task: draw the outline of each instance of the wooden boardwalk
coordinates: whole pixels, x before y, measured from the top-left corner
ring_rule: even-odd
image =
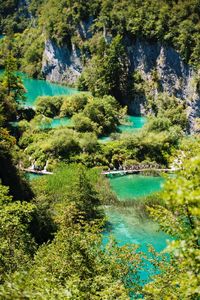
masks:
[[[117,170],[103,171],[102,174],[105,175],[113,175],[118,174],[120,175],[133,174],[137,173],[150,171],[164,173],[170,173],[174,172],[178,170],[181,170],[179,169],[159,169],[148,168],[144,169],[133,169],[121,170]]]
[[[44,170],[41,171],[27,168],[20,168],[21,170],[25,172],[30,173],[41,175],[53,175],[53,172],[49,172]]]
[[[121,175],[136,174],[142,172],[146,172],[150,171],[164,173],[171,173],[180,170],[180,168],[163,169],[159,169],[148,168],[144,169],[134,169],[118,170],[102,171],[101,175]],[[53,175],[53,172],[49,172],[44,170],[41,170],[41,171],[28,168],[19,168],[23,171],[29,173],[41,175]]]

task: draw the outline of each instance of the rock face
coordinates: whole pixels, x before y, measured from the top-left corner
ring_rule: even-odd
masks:
[[[137,70],[145,81],[150,86],[153,79],[152,73],[156,73],[159,83],[159,90],[186,101],[189,121],[192,126],[194,122],[194,118],[200,117],[200,93],[198,90],[198,85],[196,80],[200,75],[196,74],[191,67],[184,63],[180,56],[173,48],[162,45],[158,43],[151,43],[144,40],[132,40],[127,38],[125,42],[129,64],[130,74]],[[81,74],[83,67],[81,60],[81,52],[74,45],[61,47],[57,46],[52,40],[46,40],[43,58],[42,71],[46,79],[55,82],[60,82],[69,84],[73,84]],[[146,98],[137,96],[132,99],[125,100],[124,103],[128,105],[129,112],[133,114],[139,115],[144,113],[144,106]],[[89,30],[92,23],[92,19],[87,23],[81,23],[77,30],[77,33],[84,41],[92,36]],[[158,92],[155,88],[152,92],[156,98]]]
[[[180,56],[173,48],[164,46],[157,43],[151,43],[141,40],[134,40],[136,41],[127,40],[127,50],[130,63],[130,72],[139,71],[146,83],[150,85],[153,79],[152,73],[156,74],[159,84],[159,90],[175,96],[185,101],[188,107],[187,111],[190,122],[192,124],[195,117],[200,117],[200,94],[198,90],[198,85],[196,80],[200,74],[196,74],[191,67],[184,63]],[[129,102],[129,112],[136,113],[143,111],[144,98],[139,102],[137,98]],[[158,91],[156,89],[152,91],[156,97]]]
[[[43,55],[42,68],[42,72],[45,78],[50,81],[71,84],[75,82],[80,75],[82,70],[82,65],[80,57],[80,50],[76,48],[74,44],[71,45],[71,47],[67,46],[61,47],[57,46],[53,41],[47,40],[45,43],[45,49]]]
[[[42,72],[45,78],[50,81],[63,83],[70,84],[74,84],[80,75],[82,71],[83,67],[81,60],[81,51],[72,43],[69,45],[64,45],[63,47],[59,47],[56,43],[49,39],[45,43],[45,47],[43,55],[42,68]],[[76,33],[79,38],[84,41],[92,37],[91,33],[90,28],[93,22],[93,18],[91,17],[85,22],[80,22],[76,30]]]

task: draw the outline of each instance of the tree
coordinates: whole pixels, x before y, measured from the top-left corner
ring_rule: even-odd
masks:
[[[121,100],[123,95],[126,91],[128,79],[128,65],[126,57],[125,49],[123,45],[121,36],[117,35],[118,36],[114,37],[111,43],[105,47],[103,56],[100,54],[94,55],[88,67],[83,75],[86,82],[88,86],[90,91],[96,96],[111,95]]]
[[[104,248],[102,246],[101,233],[104,222],[103,217],[98,207],[100,203],[100,190],[103,186],[96,188],[100,174],[93,170],[89,170],[80,165],[73,165],[69,166],[62,166],[56,174],[42,180],[44,184],[35,183],[36,195],[35,204],[42,208],[42,202],[49,202],[45,209],[50,211],[55,223],[57,224],[57,230],[52,241],[41,246],[38,250],[28,269],[18,271],[7,277],[5,283],[0,286],[0,297],[7,299],[18,299],[26,297],[37,300],[38,296],[42,299],[95,299],[128,300],[129,287],[131,286],[130,290],[136,292],[140,290],[137,284],[138,274],[138,266],[141,262],[140,254],[136,252],[136,247],[132,246],[119,248],[113,241]]]
[[[0,104],[2,108],[3,112],[5,116],[5,123],[12,120],[16,118],[17,112],[18,107],[25,98],[24,96],[25,92],[25,89],[22,82],[20,77],[16,74],[17,70],[17,62],[13,55],[12,46],[13,48],[12,42],[9,38],[5,43],[5,47],[3,55],[3,64],[5,69],[4,70],[3,75],[0,79]]]
[[[1,183],[4,185],[9,186],[10,190],[10,194],[14,197],[15,200],[30,200],[33,196],[32,190],[31,189],[27,182],[20,176],[20,174],[15,165],[15,159],[17,155],[16,152],[16,142],[15,138],[10,135],[7,129],[3,128],[0,128],[0,175]]]
[[[8,196],[8,188],[4,186],[0,185],[0,208],[1,206],[0,215],[0,277],[0,281],[5,280],[6,276],[17,270],[23,269],[30,262],[31,256],[34,252],[35,248],[34,242],[28,230],[28,224],[31,220],[31,216],[34,210],[35,206],[29,203],[16,201],[12,202],[12,196]]]
[[[161,273],[153,277],[154,281],[146,285],[144,289],[145,295],[145,299],[198,299],[200,296],[199,284],[200,286],[200,263],[199,259],[200,249],[199,241],[200,229],[200,158],[199,155],[188,158],[184,161],[183,168],[177,175],[175,179],[171,179],[165,184],[165,188],[163,192],[163,196],[165,207],[157,205],[149,209],[151,216],[160,224],[161,229],[175,237],[177,239],[170,243],[167,250],[170,253],[171,259],[167,261],[159,263],[161,271]]]
[[[5,70],[3,76],[2,82],[2,86],[5,90],[8,97],[12,97],[14,101],[18,102],[24,100],[24,97],[25,89],[22,82],[20,77],[16,74],[17,70],[17,62],[13,55],[12,46],[13,48],[12,41],[8,39],[7,46],[7,53],[4,59],[4,66]]]

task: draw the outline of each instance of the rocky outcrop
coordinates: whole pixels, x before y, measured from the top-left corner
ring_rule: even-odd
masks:
[[[193,69],[182,60],[180,56],[173,48],[162,45],[158,43],[152,43],[142,40],[134,40],[136,41],[127,40],[127,50],[130,63],[130,72],[139,71],[146,83],[150,85],[154,79],[153,74],[157,76],[157,80],[159,84],[159,90],[175,96],[186,102],[188,108],[187,111],[190,122],[192,124],[195,118],[200,116],[200,94],[198,90],[198,78],[200,79],[199,75],[195,73]],[[129,112],[135,113],[142,112],[144,108],[144,98],[141,97],[141,101],[133,99],[133,101],[129,101]],[[153,92],[155,96],[159,92],[156,88]]]
[[[62,47],[57,46],[52,40],[47,40],[45,43],[45,49],[43,54],[42,67],[42,72],[45,78],[50,81],[70,84],[70,85],[74,83],[80,75],[82,70],[82,66],[81,59],[80,50],[76,48],[73,43],[70,47],[66,45]]]
[[[74,84],[82,72],[83,66],[81,59],[81,53],[80,49],[76,47],[73,43],[59,47],[56,43],[49,39],[45,43],[45,47],[43,55],[42,66],[42,71],[43,75],[46,79],[50,81],[63,83],[70,84]],[[83,41],[88,39],[92,37],[92,34],[90,30],[91,26],[93,22],[93,18],[91,17],[85,22],[83,21],[78,24],[76,31],[76,35]]]

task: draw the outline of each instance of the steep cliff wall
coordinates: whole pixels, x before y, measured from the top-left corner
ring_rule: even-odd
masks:
[[[45,43],[45,49],[43,55],[42,68],[42,72],[45,78],[50,81],[56,82],[60,82],[69,84],[73,84],[77,79],[80,75],[82,70],[82,66],[80,56],[80,51],[72,44],[70,49],[68,46],[62,47],[58,47],[52,40],[47,40]]]
[[[180,56],[173,48],[162,45],[158,43],[152,43],[142,40],[132,40],[127,38],[125,42],[129,64],[130,74],[138,70],[148,86],[155,98],[158,93],[158,89],[152,86],[153,79],[153,74],[157,76],[157,80],[159,84],[159,91],[166,92],[179,98],[186,102],[188,115],[191,125],[193,125],[193,119],[200,116],[200,94],[198,91],[198,87],[195,82],[198,75],[193,70],[191,67],[184,63]],[[48,39],[45,44],[45,48],[43,56],[43,63],[42,72],[47,80],[58,82],[64,82],[70,84],[74,83],[80,75],[83,69],[80,50],[78,49],[72,44],[71,48],[67,47],[58,47],[55,43]],[[144,103],[149,100],[138,95],[123,102],[128,105],[130,114],[139,114],[144,113]],[[84,25],[80,25],[79,32],[83,39],[88,39],[89,25],[86,29]]]
[[[195,73],[191,67],[184,63],[179,54],[173,49],[169,47],[163,46],[158,43],[150,43],[146,41],[137,40],[133,42],[128,39],[127,46],[127,50],[130,61],[130,67],[132,72],[138,70],[147,84],[151,87],[151,84],[154,79],[152,74],[156,72],[159,85],[159,90],[163,92],[167,92],[169,95],[173,95],[185,101],[187,105],[187,111],[190,122],[193,123],[193,119],[196,117],[200,117],[200,95],[196,81],[196,80],[199,75]],[[130,111],[133,113],[138,111],[138,105],[143,108],[144,98],[140,104],[137,99],[129,102]],[[152,92],[156,98],[158,91],[158,89],[152,88]]]
[[[43,75],[46,79],[50,81],[71,84],[75,83],[80,75],[83,69],[83,65],[81,61],[81,51],[72,43],[59,47],[56,43],[49,39],[45,43],[45,47],[43,55],[42,66],[42,71]],[[94,18],[89,18],[87,22],[80,22],[78,28],[77,26],[76,34],[82,41],[87,40],[92,37],[91,36],[90,28]]]

